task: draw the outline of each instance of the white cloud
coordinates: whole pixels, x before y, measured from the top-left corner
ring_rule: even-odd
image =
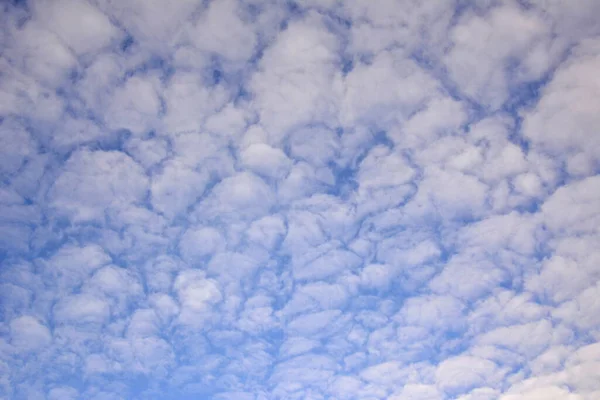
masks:
[[[314,387],[325,386],[328,378],[332,376],[337,366],[334,360],[324,355],[311,354],[313,355],[307,355],[299,356],[278,364],[271,379],[276,382],[281,382],[280,385],[285,392],[286,387],[295,391],[303,387],[296,384],[298,383]]]
[[[557,234],[562,232],[575,234],[579,233],[596,232],[598,224],[595,224],[597,199],[600,194],[600,177],[594,176],[559,188],[542,206],[542,210],[545,224],[550,230]],[[568,213],[564,212],[565,209],[569,209]]]
[[[51,189],[49,195],[52,206],[56,208],[59,214],[71,217],[77,222],[94,221],[100,222],[104,220],[104,211],[113,207],[121,208],[142,200],[146,194],[148,187],[148,180],[140,166],[125,154],[116,151],[112,152],[82,150],[73,154],[66,163],[64,171],[58,178]]]
[[[551,400],[555,399],[576,400],[582,399],[582,397],[576,394],[571,394],[566,390],[562,388],[554,386],[550,386],[550,387],[535,389],[527,392],[520,395],[507,395],[500,398],[503,400],[512,400],[525,399],[529,400],[546,399]]]
[[[305,280],[316,280],[326,278],[339,273],[346,269],[353,270],[360,265],[361,259],[353,253],[343,250],[334,249],[319,256],[315,259],[308,262],[299,264],[293,266],[293,272],[296,279]]]
[[[598,63],[600,51],[597,0],[477,2],[358,0],[242,1],[35,0],[3,5],[0,71],[0,398],[97,399],[137,398],[306,399],[551,399],[594,400],[600,397],[599,218]]]
[[[435,147],[436,141],[442,138],[447,134],[451,134],[459,130],[467,118],[466,112],[463,104],[450,98],[441,96],[434,98],[420,110],[413,115],[401,129],[395,129],[391,136],[394,142],[404,147],[419,148],[426,144],[431,147]]]
[[[38,350],[45,348],[52,342],[52,336],[48,328],[34,317],[30,316],[23,316],[14,319],[10,322],[11,342],[17,352],[24,352]]]
[[[382,386],[387,387],[401,386],[406,381],[410,371],[402,367],[399,362],[392,361],[371,366],[367,368],[360,373],[361,378],[369,382],[382,385]]]
[[[209,177],[206,171],[200,170],[200,171],[187,167],[177,160],[170,160],[164,167],[153,179],[151,186],[152,205],[158,211],[166,216],[171,218],[186,211],[188,207],[194,204],[204,193],[209,181]]]
[[[210,279],[206,279],[203,272],[196,270],[187,270],[179,274],[174,283],[174,287],[180,303],[181,311],[178,318],[179,322],[185,325],[196,326],[201,325],[206,317],[211,311],[213,305],[222,301],[223,297],[219,288],[214,280]]]
[[[451,395],[465,392],[478,387],[489,385],[494,386],[499,384],[504,374],[502,370],[494,363],[489,360],[463,355],[446,359],[438,365],[435,373],[437,385],[440,389]]]
[[[276,199],[272,190],[264,181],[255,175],[249,172],[243,172],[222,180],[212,191],[210,195],[197,209],[200,218],[215,218],[220,215],[222,218],[247,219],[252,220],[263,216],[268,213],[275,204]]]
[[[490,388],[479,388],[472,391],[468,394],[457,398],[460,400],[491,400],[497,398],[500,392],[497,390]]]
[[[142,337],[138,337],[127,341],[119,339],[112,341],[109,345],[109,354],[121,364],[125,368],[134,372],[149,373],[157,378],[164,377],[172,366],[174,362],[174,356],[170,345],[164,340],[154,336]]]
[[[282,344],[280,352],[283,357],[289,357],[305,353],[312,350],[317,347],[319,347],[319,342],[315,340],[309,339],[302,337],[292,337]]]
[[[383,51],[368,65],[360,64],[348,74],[345,80],[346,89],[342,103],[341,122],[346,126],[351,126],[356,123],[368,123],[380,128],[388,127],[391,121],[405,118],[422,107],[429,97],[436,95],[437,84],[431,77],[400,51],[394,52]]]
[[[290,129],[307,124],[314,120],[319,120],[330,126],[335,123],[335,114],[338,108],[340,92],[342,88],[341,77],[336,67],[338,60],[337,50],[339,45],[337,38],[323,27],[321,17],[317,14],[310,13],[304,20],[290,22],[288,28],[281,32],[271,47],[267,49],[260,63],[259,72],[251,79],[250,86],[257,95],[256,106],[259,113],[261,123],[272,137],[280,140]]]
[[[343,3],[345,14],[352,18],[352,23],[350,34],[350,52],[361,54],[379,53],[387,48],[398,46],[410,50],[419,49],[435,50],[444,42],[453,12],[452,5],[444,1],[399,3],[391,1],[375,4],[358,0]]]
[[[515,324],[538,321],[547,316],[548,308],[534,301],[534,296],[530,293],[519,294],[506,290],[502,290],[480,302],[477,305],[469,314],[469,321],[470,329],[474,332],[478,332],[492,328],[509,326]]]
[[[361,284],[367,288],[384,289],[388,288],[394,275],[394,274],[390,266],[383,264],[369,264],[362,270],[360,274]]]
[[[189,27],[186,33],[188,39],[196,50],[217,54],[234,62],[242,62],[247,60],[252,54],[257,41],[253,27],[240,19],[236,0],[228,0],[210,4],[199,20]]]
[[[41,1],[33,4],[39,22],[57,35],[71,49],[78,55],[84,55],[99,51],[110,44],[112,40],[116,39],[119,33],[117,28],[111,23],[108,17],[86,1],[79,2],[70,0],[62,0],[60,1]]]
[[[350,376],[338,376],[332,384],[329,390],[338,398],[345,399],[350,399],[354,397],[361,388],[363,384],[360,380],[354,377]]]
[[[198,74],[183,71],[174,75],[169,81],[161,95],[164,99],[166,108],[165,115],[162,122],[165,128],[168,132],[197,131],[206,117],[212,114],[226,104],[228,97],[226,89],[219,85],[213,88],[207,87],[203,85]]]
[[[262,143],[256,143],[243,150],[240,156],[240,160],[243,166],[258,174],[278,179],[285,177],[291,168],[291,162],[283,151]]]
[[[128,270],[114,266],[105,266],[94,273],[83,288],[86,292],[98,294],[101,297],[106,296],[111,305],[111,310],[114,315],[120,314],[128,312],[131,303],[142,295],[143,289],[138,277]]]
[[[44,29],[36,24],[27,24],[19,34],[15,38],[18,44],[14,54],[13,52],[14,57],[18,57],[20,69],[25,71],[42,84],[56,88],[66,79],[70,70],[76,66],[77,62],[75,57],[56,35]]]
[[[147,168],[152,167],[166,158],[168,154],[168,145],[166,140],[158,138],[144,140],[137,138],[133,138],[127,142],[126,147],[127,151],[131,154],[133,158],[143,166]]]
[[[318,333],[324,329],[333,325],[335,320],[339,318],[342,313],[338,310],[328,310],[315,313],[306,314],[298,317],[291,321],[288,325],[289,332],[303,336],[310,336]]]
[[[31,153],[32,156],[35,152],[35,145],[27,131],[16,121],[8,120],[4,120],[0,126],[0,143],[2,150],[2,155],[0,163],[0,171],[3,175],[10,176],[19,170],[24,162]]]
[[[316,282],[298,286],[288,302],[282,310],[282,314],[286,316],[292,316],[304,312],[312,310],[329,310],[342,308],[348,301],[350,294],[344,286],[339,284],[328,284],[321,282]]]
[[[314,168],[307,163],[300,161],[295,164],[283,182],[278,187],[278,195],[281,200],[288,203],[308,197],[321,191],[325,188],[331,186],[334,182],[334,178],[329,168]]]
[[[296,130],[287,137],[289,148],[290,157],[299,160],[305,161],[316,168],[325,166],[334,159],[339,148],[338,138],[332,130],[314,127],[309,128],[304,128]]]
[[[600,310],[600,303],[597,298],[600,288],[600,284],[597,283],[584,290],[571,300],[562,304],[552,311],[552,315],[563,320],[569,324],[583,330],[595,328],[600,324],[600,317],[598,317],[597,311]]]
[[[459,301],[452,297],[436,296],[429,297],[423,296],[418,296],[420,297],[408,299],[402,308],[398,316],[406,325],[421,326],[431,329],[444,329],[453,330],[458,328],[462,325],[462,320],[461,316],[464,311],[464,305]]]
[[[250,278],[256,272],[260,265],[264,260],[260,255],[256,256],[239,252],[224,252],[215,255],[210,261],[207,266],[207,271],[217,276],[222,280],[232,281],[236,284]]]
[[[511,213],[489,217],[479,222],[474,223],[462,229],[458,233],[456,241],[462,248],[477,248],[491,250],[509,249],[525,255],[531,254],[535,252],[536,244],[536,233],[537,227],[536,220],[528,215],[511,212]]]
[[[411,216],[421,216],[430,214],[439,215],[445,220],[478,218],[483,215],[486,209],[486,202],[488,194],[488,187],[475,177],[456,171],[449,171],[433,167],[425,167],[423,180],[419,185],[417,193],[407,206],[407,213]]]
[[[196,2],[188,0],[176,3],[178,5],[167,5],[157,1],[148,2],[136,0],[121,1],[117,2],[112,0],[102,0],[98,2],[99,8],[105,11],[116,19],[123,25],[126,30],[132,34],[135,40],[141,42],[143,46],[156,51],[166,51],[171,44],[173,36],[181,27],[181,23],[186,20],[195,9],[199,8]]]
[[[513,82],[528,81],[538,79],[552,66],[559,54],[556,47],[551,45],[549,35],[549,27],[545,25],[541,17],[530,11],[528,12],[512,4],[498,7],[494,7],[483,16],[468,12],[454,28],[451,33],[452,47],[444,58],[452,78],[456,81],[457,85],[465,94],[486,106],[497,108],[506,101]]]
[[[418,400],[432,400],[443,399],[442,394],[438,391],[436,387],[432,385],[414,384],[407,384],[402,390],[399,394],[395,395],[390,398],[394,400],[408,398]]]
[[[434,292],[439,293],[452,295],[462,300],[471,301],[479,298],[494,289],[507,279],[507,272],[495,266],[492,262],[481,255],[473,254],[470,251],[465,253],[456,255],[449,260],[442,272],[430,281],[429,285]]]
[[[362,203],[367,203],[370,198],[380,201],[381,196],[385,194],[386,189],[395,188],[399,188],[400,196],[395,196],[396,203],[402,201],[402,189],[406,190],[404,184],[407,184],[414,176],[414,172],[402,155],[391,151],[387,147],[379,146],[372,149],[362,162],[361,162],[357,176],[357,180],[359,185],[359,190],[358,194]],[[386,174],[385,171],[394,171],[394,174]],[[384,205],[388,206],[393,205],[388,203]]]
[[[48,400],[75,400],[78,398],[79,394],[77,390],[71,387],[65,386],[57,387],[51,389],[48,394]]]
[[[533,144],[558,157],[568,156],[567,169],[569,173],[578,176],[593,174],[598,162],[597,154],[600,143],[597,133],[593,127],[598,124],[597,116],[599,85],[592,76],[600,64],[598,53],[600,44],[596,39],[584,42],[574,50],[568,60],[559,67],[549,84],[543,89],[541,98],[535,108],[526,114],[523,131],[527,138],[531,140]]]
[[[272,249],[283,237],[286,232],[286,227],[281,217],[276,215],[270,215],[255,221],[249,227],[246,232],[248,239],[268,249]]]
[[[587,271],[583,268],[579,268],[576,261],[558,256],[555,256],[545,262],[541,269],[540,273],[531,277],[526,283],[526,286],[531,292],[539,294],[543,299],[547,299],[557,304],[574,297],[584,289],[587,288],[594,275],[593,271]]]
[[[91,273],[104,265],[109,263],[111,259],[100,246],[94,245],[89,245],[82,247],[71,245],[66,245],[61,248],[50,258],[41,262],[46,272],[62,291],[69,290],[78,287],[88,279]]]
[[[508,349],[524,355],[528,358],[532,358],[548,347],[553,340],[552,335],[557,333],[553,328],[551,323],[546,320],[521,325],[508,326],[499,328],[481,335],[475,340],[482,345],[494,345],[504,349]]]
[[[152,129],[155,124],[155,120],[160,110],[160,102],[155,87],[158,83],[154,80],[150,78],[145,79],[135,76],[128,79],[122,86],[117,88],[109,102],[109,105],[105,115],[105,119],[109,128],[114,130],[121,129],[127,129],[131,131],[136,135],[140,135]]]
[[[110,309],[108,303],[101,297],[84,294],[78,294],[66,297],[59,302],[54,308],[55,320],[59,323],[67,324],[90,325],[96,326],[101,325],[107,322],[110,315]]]
[[[184,234],[180,242],[180,249],[183,259],[192,265],[194,265],[195,260],[208,256],[210,256],[217,252],[224,250],[226,242],[222,235],[217,229],[210,227],[189,228]]]

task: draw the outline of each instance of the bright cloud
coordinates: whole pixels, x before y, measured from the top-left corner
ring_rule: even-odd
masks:
[[[214,1],[17,0],[3,3],[0,66],[0,399],[234,399],[597,400],[600,396],[600,7],[598,0],[478,2],[385,0]]]

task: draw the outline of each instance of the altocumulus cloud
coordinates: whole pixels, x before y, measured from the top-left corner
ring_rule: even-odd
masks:
[[[600,395],[600,1],[594,0],[457,1],[370,0],[181,0],[9,0],[0,5],[0,399],[221,399],[598,400]]]

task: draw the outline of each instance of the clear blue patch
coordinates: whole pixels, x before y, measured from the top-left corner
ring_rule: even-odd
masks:
[[[300,15],[302,11],[300,7],[296,2],[292,1],[288,1],[286,4],[286,8],[287,12],[293,16]]]
[[[388,137],[386,132],[384,131],[377,131],[373,136],[372,143],[372,147],[374,147],[378,145],[382,145],[387,147],[389,148],[393,148],[394,144],[392,140]]]
[[[10,3],[15,6],[23,8],[27,8],[29,7],[28,0],[9,0],[9,4]]]
[[[126,36],[121,42],[119,46],[120,51],[122,52],[126,52],[135,44],[133,36],[132,36],[128,34]]]
[[[161,80],[166,81],[173,75],[175,71],[173,67],[167,59],[154,55],[145,61],[131,69],[127,70],[125,74],[125,79],[135,75],[140,74],[144,74],[153,71],[158,71],[161,73],[159,75]]]
[[[354,68],[354,62],[352,59],[348,58],[342,60],[342,71],[343,75],[346,75],[350,73]]]
[[[329,165],[335,177],[335,183],[327,192],[332,195],[345,199],[353,193],[358,189],[358,184],[355,179],[356,173],[356,169],[348,167],[341,167],[336,164],[332,162]]]
[[[214,85],[221,83],[223,75],[222,71],[220,69],[216,68],[215,67],[212,71],[212,76],[211,83]]]

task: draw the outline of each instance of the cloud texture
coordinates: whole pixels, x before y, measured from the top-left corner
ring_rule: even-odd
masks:
[[[328,0],[270,1],[15,0],[2,3],[0,22],[0,399],[229,399],[598,400],[600,394],[600,3],[595,0],[496,1]]]

